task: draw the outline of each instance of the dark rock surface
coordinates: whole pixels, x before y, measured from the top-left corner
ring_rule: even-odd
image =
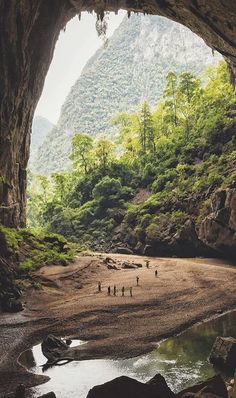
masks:
[[[220,190],[215,193],[212,198],[211,203],[211,212],[203,221],[200,228],[199,234],[199,238],[207,245],[214,249],[218,254],[223,255],[227,255],[233,258],[236,258],[236,187],[232,188],[228,188],[224,190]]]
[[[123,262],[122,264],[122,268],[125,269],[136,269],[139,267],[135,264],[130,262]]]
[[[125,376],[121,376],[101,385],[93,387],[88,393],[87,398],[161,398],[201,398],[228,398],[228,392],[225,383],[219,374],[205,381],[190,387],[176,394],[171,391],[162,375],[156,374],[153,378],[146,383],[143,383]]]
[[[0,309],[4,312],[17,312],[23,310],[22,302],[20,302],[21,292],[20,288],[16,285],[15,278],[18,273],[15,268],[12,264],[10,260],[5,259],[0,256]]]
[[[133,379],[126,376],[122,376],[101,385],[93,387],[88,393],[87,398],[151,398],[174,398],[175,394],[170,390],[166,383],[164,378],[160,375],[157,375],[146,384]]]
[[[42,352],[44,356],[48,359],[50,363],[53,363],[61,359],[61,357],[64,357],[66,352],[68,352],[69,346],[62,339],[58,338],[53,335],[49,335],[43,340],[42,345]]]
[[[126,247],[122,247],[118,246],[116,250],[117,253],[124,254],[128,254],[132,255],[133,254],[133,250],[130,250],[132,249]]]
[[[216,339],[211,351],[210,356],[209,358],[212,363],[221,367],[222,367],[234,370],[236,369],[236,339],[231,337],[219,337],[219,335]]]
[[[184,390],[177,394],[177,398],[189,398],[191,397],[208,398],[218,397],[223,398],[228,398],[228,394],[227,389],[225,383],[219,374],[203,382],[199,383]]]

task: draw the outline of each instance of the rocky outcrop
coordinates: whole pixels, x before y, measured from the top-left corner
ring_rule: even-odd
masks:
[[[226,189],[217,191],[213,196],[211,202],[211,213],[202,221],[199,232],[199,238],[207,245],[212,248],[221,255],[236,258],[236,187],[236,183],[231,185],[233,186]]]
[[[1,150],[0,159],[0,222],[8,226],[21,226],[25,225],[26,179],[26,168],[29,155],[30,135],[33,114],[44,84],[44,80],[52,58],[54,47],[60,31],[72,17],[82,12],[95,10],[99,18],[103,18],[105,11],[116,11],[121,8],[127,9],[128,12],[137,11],[165,16],[185,25],[204,39],[209,46],[224,55],[230,64],[233,78],[236,64],[236,5],[234,0],[223,2],[219,0],[213,0],[209,2],[202,2],[195,0],[181,0],[177,2],[165,0],[137,2],[133,0],[127,2],[123,0],[106,2],[100,1],[58,0],[52,1],[40,1],[24,0],[20,2],[15,0],[10,1],[0,0],[0,24],[1,28],[0,45],[0,143]]]
[[[87,398],[164,398],[216,398],[228,398],[228,392],[225,383],[219,374],[205,381],[190,387],[176,394],[174,394],[168,386],[163,376],[157,373],[151,380],[146,383],[143,383],[131,378],[124,376],[119,377],[101,385],[93,387],[88,393]]]
[[[146,384],[133,379],[126,376],[122,376],[101,385],[93,387],[88,393],[87,398],[126,398],[175,398],[175,394],[172,392],[166,383],[164,378],[158,374]]]
[[[219,397],[222,398],[228,398],[228,394],[227,390],[226,385],[221,376],[217,375],[203,382],[199,383],[184,390],[177,394],[177,398],[215,398]]]
[[[216,254],[214,250],[199,239],[195,224],[187,213],[183,220],[179,223],[172,219],[167,215],[163,215],[162,220],[154,225],[152,229],[143,230],[136,233],[134,231],[129,232],[126,224],[122,223],[118,234],[115,235],[113,240],[116,244],[116,240],[121,241],[132,249],[134,253],[150,256],[174,256],[182,257],[205,256],[214,257]]]
[[[233,370],[233,372],[236,368],[236,339],[231,337],[217,337],[211,351],[210,356],[209,358],[212,363],[218,366]]]
[[[53,335],[48,335],[43,341],[41,345],[43,355],[48,359],[47,366],[48,367],[54,365],[59,361],[63,359],[64,360],[70,360],[74,359],[69,355],[69,345],[61,339],[56,337]]]
[[[5,259],[0,256],[0,309],[4,312],[17,312],[23,310],[22,302],[20,302],[21,292],[20,288],[16,285],[15,278],[17,275],[15,268],[11,264],[10,260]]]

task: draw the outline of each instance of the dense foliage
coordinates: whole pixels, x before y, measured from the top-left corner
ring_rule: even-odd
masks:
[[[120,113],[113,117],[112,122],[120,132],[115,144],[103,135],[94,140],[90,135],[78,134],[73,137],[71,159],[73,165],[72,172],[54,173],[48,178],[40,176],[31,176],[29,186],[29,204],[28,208],[29,224],[35,227],[42,226],[51,231],[63,234],[71,240],[91,247],[110,249],[114,240],[121,239],[121,229],[134,245],[140,242],[149,242],[156,238],[163,240],[169,232],[173,234],[190,218],[197,226],[207,210],[209,195],[218,188],[230,184],[236,177],[236,141],[235,126],[236,106],[234,89],[230,84],[227,66],[222,60],[218,67],[209,67],[202,80],[189,72],[175,73],[170,71],[166,77],[166,85],[162,97],[153,110],[145,101],[135,113]]]
[[[4,227],[5,226],[0,225],[0,245],[1,247],[0,260],[4,259],[10,263],[17,264],[20,270],[35,270],[40,267],[49,264],[58,264],[65,265],[73,260],[75,254],[78,249],[77,246],[68,243],[65,238],[56,234],[52,234],[34,231],[29,229],[22,229],[18,230]]]

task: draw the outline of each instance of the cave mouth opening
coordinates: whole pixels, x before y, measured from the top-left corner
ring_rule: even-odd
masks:
[[[63,181],[61,180],[60,182],[59,180],[56,181],[60,184],[62,183],[63,184]],[[154,80],[151,80],[151,83],[153,86]],[[168,20],[165,20],[169,22],[166,22],[168,24],[168,23],[173,23]],[[104,48],[104,54],[106,52],[106,47]],[[147,194],[147,192],[143,192],[144,195],[146,195]],[[58,232],[61,233],[62,231],[58,231],[58,230],[56,232]],[[185,48],[183,52],[187,50]],[[204,61],[205,61],[205,55],[204,55]],[[186,68],[186,65],[184,65],[184,68]],[[211,51],[209,50],[209,53],[211,53]],[[98,221],[98,219],[95,220],[95,221]],[[148,18],[148,17],[144,17],[144,18]],[[73,204],[72,208],[73,208],[74,204]],[[74,236],[72,235],[74,240]],[[99,226],[98,226],[98,229],[99,229]],[[155,18],[155,17],[152,17]],[[198,160],[195,160],[198,161]],[[109,99],[110,100],[110,98]],[[130,20],[129,20],[130,21]],[[130,23],[131,23],[131,22]],[[182,29],[182,28],[181,28]],[[185,29],[185,28],[184,28]],[[191,43],[190,43],[191,44]],[[168,47],[168,46],[167,46]],[[191,47],[191,46],[190,46]],[[142,54],[143,54],[143,53]],[[204,54],[205,54],[205,53]],[[187,58],[188,58],[188,57]],[[194,62],[195,62],[195,61]],[[114,84],[114,83],[113,83]],[[85,101],[85,100],[84,100]],[[110,101],[111,102],[111,101]],[[88,132],[89,132],[89,131]],[[45,162],[46,163],[46,162]],[[189,171],[189,170],[188,170]],[[75,198],[74,198],[75,199]],[[91,198],[90,199],[91,199]],[[82,203],[83,204],[83,203]],[[68,227],[69,228],[69,227]]]

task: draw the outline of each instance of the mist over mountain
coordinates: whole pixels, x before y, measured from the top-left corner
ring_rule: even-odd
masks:
[[[98,50],[87,63],[78,79],[72,88],[63,105],[58,123],[48,134],[38,151],[37,158],[33,163],[33,169],[42,174],[47,174],[53,171],[59,171],[69,167],[68,155],[71,147],[71,137],[77,132],[89,134],[94,137],[101,133],[105,133],[114,137],[115,131],[110,122],[113,115],[120,111],[133,112],[137,106],[145,100],[149,101],[152,106],[156,104],[162,93],[165,82],[165,75],[171,70],[178,72],[186,70],[199,73],[209,64],[215,64],[221,57],[217,54],[213,57],[212,50],[197,36],[188,29],[179,24],[159,16],[146,16],[133,14],[128,20],[127,16],[105,46]]]

